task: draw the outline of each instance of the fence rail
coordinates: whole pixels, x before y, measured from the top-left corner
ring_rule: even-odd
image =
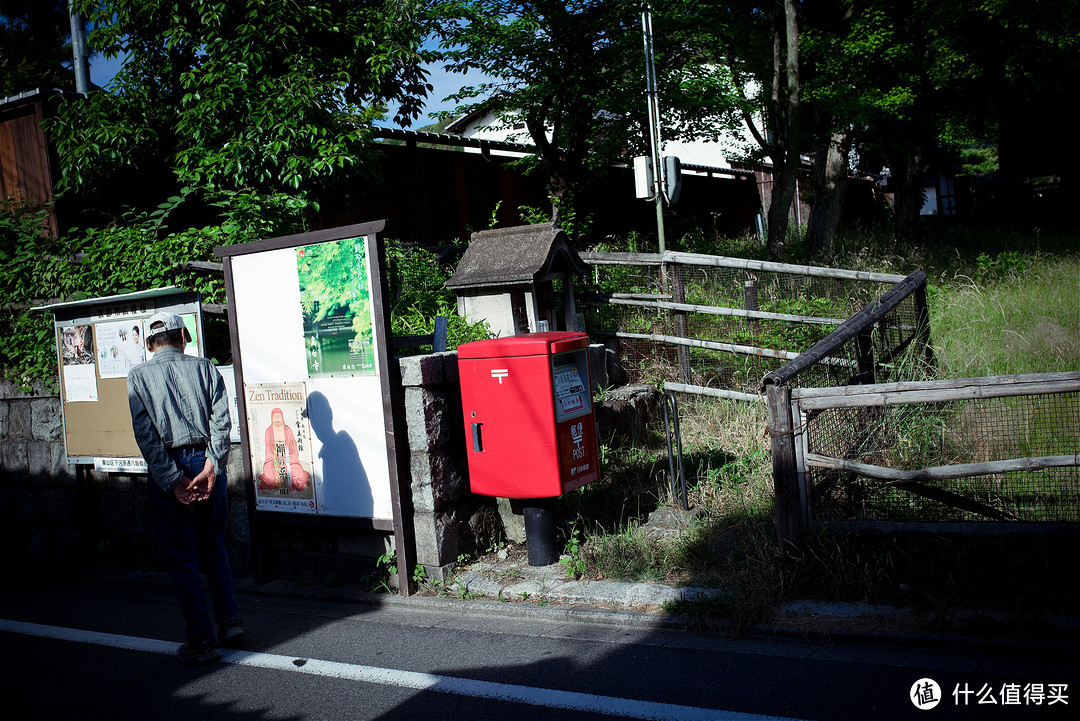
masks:
[[[908,285],[920,291],[925,278],[868,272],[675,252],[660,254],[618,253],[582,253],[582,258],[593,266],[593,284],[577,293],[577,303],[590,333],[618,340],[632,382],[663,380],[665,387],[683,392],[749,399],[759,398],[760,378],[787,366],[869,304],[878,309],[877,331],[869,331],[844,354],[836,351],[812,364],[817,371],[832,369],[831,385],[863,374],[863,381],[873,381],[903,353],[917,331],[923,331],[925,295],[911,293]],[[882,310],[882,296],[898,301]]]
[[[872,358],[874,348],[865,336],[875,327],[884,328],[883,324],[906,300],[915,299],[916,324],[893,323],[894,328],[902,333],[910,330],[910,336],[897,338],[897,343],[880,348],[890,363],[914,341],[921,340],[927,362],[932,362],[929,340],[929,325],[925,294],[926,277],[924,271],[916,271],[904,278],[882,296],[872,301],[827,336],[800,355],[797,359],[778,370],[765,375],[762,382],[764,387],[771,384],[790,384],[793,379],[813,367],[831,359],[846,345],[856,342],[857,365],[864,373],[869,372],[869,378],[864,377],[857,379],[863,383],[876,381],[876,370],[881,360]]]

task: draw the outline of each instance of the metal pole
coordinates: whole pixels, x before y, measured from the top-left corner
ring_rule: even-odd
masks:
[[[663,166],[661,158],[660,121],[654,60],[651,10],[647,2],[643,6],[642,15],[646,68],[649,143],[653,170],[653,190],[656,212],[659,252],[664,254],[666,247],[663,214]]]
[[[75,70],[76,90],[81,93],[87,93],[90,89],[90,84],[88,51],[86,46],[85,31],[81,14],[77,12],[73,6],[74,0],[69,0],[68,5],[69,9],[74,71]]]
[[[528,557],[528,565],[533,566],[546,566],[555,563],[558,559],[558,554],[556,550],[554,517],[552,511],[553,499],[545,498],[543,499],[529,499],[523,502],[523,509]]]

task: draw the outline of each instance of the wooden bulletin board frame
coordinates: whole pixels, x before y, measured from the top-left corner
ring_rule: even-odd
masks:
[[[63,435],[68,463],[94,465],[97,470],[120,472],[145,472],[146,468],[134,436],[127,396],[126,375],[116,370],[106,371],[110,356],[115,357],[117,350],[99,346],[100,331],[130,324],[141,329],[140,336],[145,339],[145,322],[156,312],[167,311],[194,318],[193,351],[201,354],[203,339],[201,297],[199,293],[170,287],[62,303],[35,308],[53,313],[61,391]],[[64,330],[78,329],[93,347],[83,353],[93,357],[92,363],[83,363],[79,377],[81,396],[74,389],[75,377],[70,364],[65,368]]]
[[[214,253],[223,259],[243,461],[253,544],[257,546],[259,536],[279,524],[327,526],[394,532],[401,593],[409,594],[415,552],[411,521],[402,511],[403,483],[408,483],[407,448],[398,441],[406,437],[399,372],[392,353],[384,245],[380,235],[386,221],[378,221],[215,248]],[[351,277],[339,277],[341,287],[367,296],[371,305],[370,349],[360,354],[372,362],[318,365],[307,355],[323,353],[309,331],[309,312],[302,307],[304,253],[319,253],[345,243],[364,255],[368,284],[360,289]],[[282,398],[293,428],[289,434],[290,462],[293,448],[302,456],[299,487],[310,482],[314,497],[309,511],[297,499],[307,500],[308,489],[299,490],[282,481],[280,503],[272,503],[274,490],[264,470],[263,427],[270,412],[262,408],[266,399]],[[329,466],[322,461],[330,440],[316,430],[315,392],[331,408],[335,437],[345,436],[362,462],[360,474],[334,480],[337,489],[349,488],[344,495],[370,493],[371,503],[348,503],[322,510],[322,503],[330,494]],[[346,415],[358,401],[374,410],[360,421]],[[254,554],[256,576],[260,575],[258,553]],[[367,349],[368,338],[358,344]],[[299,447],[306,441],[308,450]]]

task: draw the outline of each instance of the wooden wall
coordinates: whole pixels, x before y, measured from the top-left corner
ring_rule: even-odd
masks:
[[[472,231],[487,229],[499,201],[498,219],[502,225],[519,224],[519,205],[549,209],[545,175],[540,169],[529,172],[526,166],[509,157],[445,148],[381,144],[380,179],[357,191],[356,215],[330,224],[388,218],[387,237],[434,246],[469,237]],[[670,209],[670,223],[682,228],[699,226],[736,234],[752,229],[760,203],[754,177],[685,175],[680,201]],[[655,233],[655,207],[650,201],[635,199],[633,173],[631,168],[608,168],[599,170],[590,190],[582,199],[594,217],[593,231],[600,235],[625,236],[628,232]]]
[[[546,189],[546,177],[542,170],[529,170],[530,163],[505,156],[467,152],[462,149],[411,142],[407,144],[379,143],[368,183],[355,188],[347,204],[352,212],[319,219],[325,227],[388,218],[387,237],[428,245],[444,245],[489,227],[497,206],[500,225],[519,224],[519,205],[550,210]],[[41,125],[59,91],[43,91],[0,105],[0,198],[18,196],[29,199],[35,209],[53,202],[53,185],[57,178],[57,164]],[[753,177],[713,177],[685,175],[681,200],[669,210],[669,235],[696,227],[711,228],[728,235],[752,229],[761,204]],[[595,235],[624,237],[633,230],[645,237],[655,234],[655,208],[651,202],[634,198],[633,171],[629,168],[600,168],[590,190],[580,199],[593,216]],[[111,192],[123,205],[136,204],[147,181],[142,177],[139,187],[125,187],[121,178]],[[49,227],[54,234],[58,229],[57,216],[50,206]],[[65,224],[71,224],[73,207],[68,207]]]
[[[57,221],[51,206],[54,197],[53,192],[54,169],[49,149],[41,123],[45,117],[45,96],[39,95],[21,102],[12,102],[0,107],[0,200],[12,197],[22,198],[30,202],[32,208],[36,210],[49,205],[48,228],[54,235],[57,230]]]

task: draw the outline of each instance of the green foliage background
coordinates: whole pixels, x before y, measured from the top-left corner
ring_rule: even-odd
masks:
[[[298,258],[298,268],[301,281],[301,299],[304,313],[314,324],[335,313],[338,309],[347,307],[353,320],[353,328],[357,337],[371,333],[371,299],[365,295],[358,297],[354,289],[367,287],[367,266],[357,258],[355,238],[320,245],[314,252],[306,252]]]
[[[31,307],[57,302],[114,295],[170,285],[202,293],[203,303],[225,303],[223,276],[189,268],[192,261],[216,261],[213,247],[255,240],[301,228],[301,214],[308,204],[284,194],[264,196],[248,193],[232,193],[221,197],[216,203],[224,213],[220,224],[171,231],[167,225],[170,213],[185,201],[181,196],[172,197],[151,213],[129,213],[121,221],[102,228],[74,229],[57,239],[42,231],[46,211],[31,212],[24,203],[9,200],[0,205],[0,278],[0,367],[4,377],[25,389],[37,382],[56,390],[56,358],[52,314]],[[207,331],[209,356],[223,361],[228,358],[227,333],[210,322]]]
[[[265,195],[233,193],[217,202],[224,215],[220,224],[171,232],[167,226],[169,214],[185,199],[177,195],[153,213],[130,215],[109,227],[73,231],[57,239],[42,231],[46,211],[32,212],[23,204],[9,200],[0,206],[0,373],[26,390],[37,383],[54,392],[58,389],[55,338],[51,314],[31,307],[50,303],[106,296],[172,285],[201,293],[204,303],[225,304],[223,276],[184,267],[193,261],[220,261],[213,254],[213,247],[252,241],[304,230],[303,215],[309,206],[302,200],[285,194]],[[443,286],[450,274],[431,251],[390,240],[385,244],[389,274],[392,334],[401,336],[431,334],[436,315],[448,317],[448,348],[489,336],[485,324],[470,323],[457,315],[455,295]],[[226,363],[230,355],[225,320],[206,317],[207,356]],[[355,261],[338,252],[323,268],[323,276],[355,275]],[[368,322],[370,310],[354,307],[354,318]],[[341,298],[320,305],[320,315],[326,315]]]
[[[398,336],[424,335],[433,333],[435,316],[448,317],[447,348],[452,349],[461,344],[490,337],[485,323],[471,323],[457,314],[455,294],[443,285],[450,277],[452,269],[441,265],[434,253],[426,249],[391,240],[386,243],[387,263],[389,267],[389,283],[392,332]]]

